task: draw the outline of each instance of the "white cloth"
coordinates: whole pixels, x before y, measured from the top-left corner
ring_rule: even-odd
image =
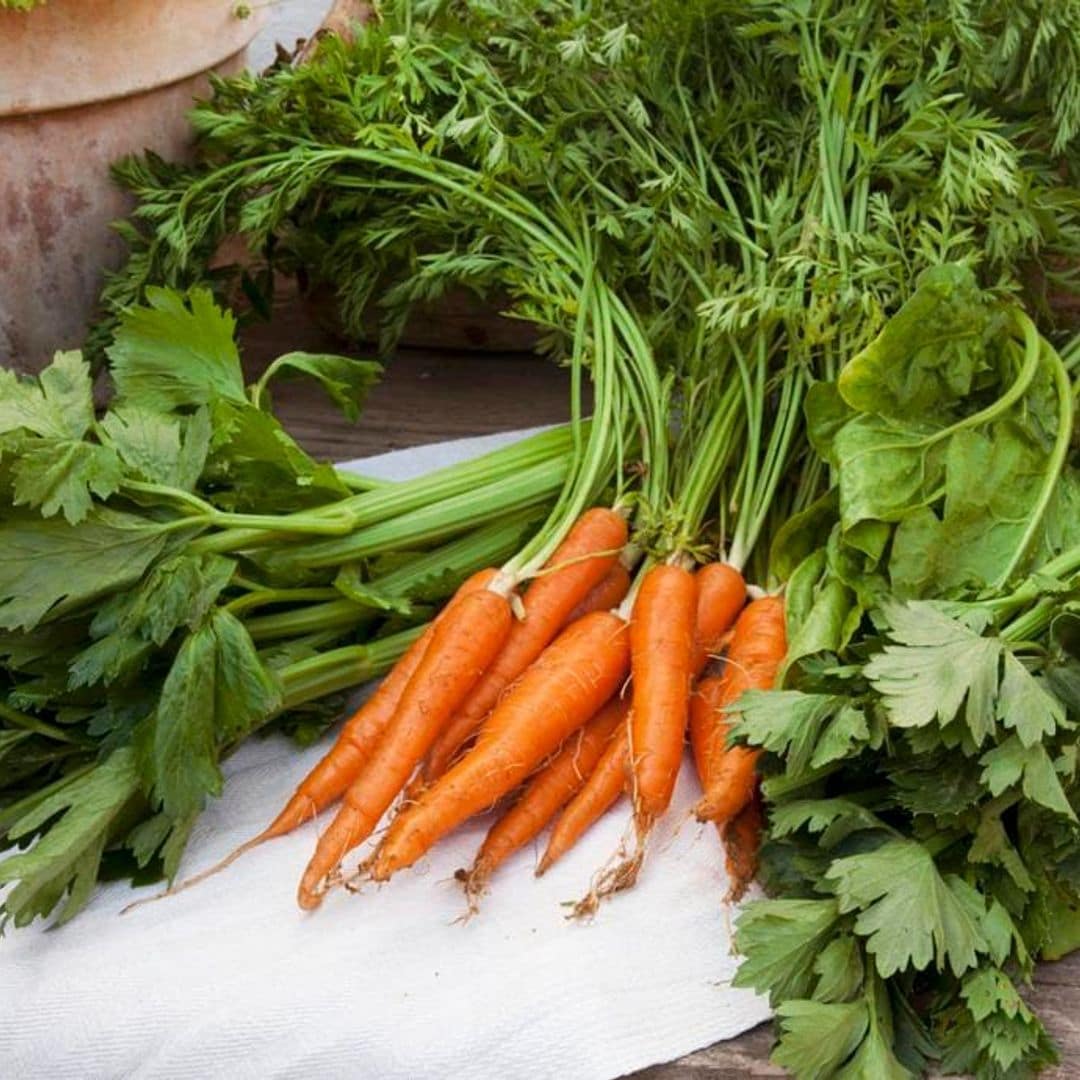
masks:
[[[617,847],[628,821],[626,800],[541,880],[532,876],[537,851],[525,849],[499,870],[477,917],[460,925],[464,902],[452,872],[469,864],[489,822],[479,819],[441,843],[428,859],[383,887],[367,886],[359,896],[337,891],[314,915],[299,912],[293,896],[319,827],[316,823],[249,853],[228,870],[186,893],[118,915],[137,894],[122,882],[101,887],[87,910],[64,928],[12,930],[0,943],[0,1071],[5,1077],[86,1080],[105,1078],[392,1080],[603,1080],[673,1058],[748,1029],[769,1015],[765,1001],[728,985],[738,962],[731,952],[723,860],[715,831],[694,824],[689,812],[698,789],[687,762],[670,813],[658,829],[637,887],[609,901],[589,924],[569,922],[563,904],[584,894],[593,873]],[[301,753],[280,737],[250,742],[228,762],[225,794],[202,814],[185,856],[182,875],[207,867],[264,826],[330,742]],[[398,479],[490,449],[511,435],[441,444],[352,463],[369,474]]]

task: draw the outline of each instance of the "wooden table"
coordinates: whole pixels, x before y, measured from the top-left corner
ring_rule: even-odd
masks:
[[[496,432],[564,420],[567,416],[568,382],[565,370],[524,353],[456,352],[406,349],[393,360],[356,426],[348,424],[315,387],[300,382],[276,392],[276,411],[291,432],[314,455],[339,461],[452,438]],[[636,1072],[632,1080],[738,1080],[786,1075],[767,1062],[773,1038],[769,1024],[671,1063]],[[1030,998],[1062,1049],[1064,1064],[1044,1074],[1047,1080],[1077,1080],[1080,1076],[1080,952],[1068,960],[1041,968]],[[254,368],[283,350],[330,351],[341,348],[294,311],[276,319],[273,327],[252,328],[246,335],[245,357]]]

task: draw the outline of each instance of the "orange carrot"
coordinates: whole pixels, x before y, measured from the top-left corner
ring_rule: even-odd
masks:
[[[695,674],[700,674],[711,658],[719,654],[725,637],[745,604],[746,588],[743,577],[734,567],[724,563],[710,563],[700,568],[695,575],[698,596],[692,669]]]
[[[691,685],[697,595],[694,577],[685,567],[669,564],[656,566],[646,573],[635,601],[631,621],[633,703],[629,721],[631,764],[634,783],[635,819],[641,834],[666,810],[672,796],[683,753]]]
[[[721,675],[699,679],[691,696],[689,722],[690,740],[695,766],[703,791],[709,788],[711,779],[726,749],[726,741],[730,723],[723,711],[728,700],[728,685],[732,677],[733,669],[728,669]]]
[[[729,889],[726,899],[735,903],[743,897],[757,873],[764,820],[764,807],[759,791],[739,814],[722,829],[727,873],[729,880]]]
[[[611,610],[617,608],[629,591],[631,581],[629,571],[621,560],[615,563],[604,578],[595,586],[590,591],[573,610],[566,619],[567,625],[594,611]]]
[[[339,798],[350,785],[382,736],[395,712],[405,689],[425,654],[437,624],[461,598],[488,586],[498,571],[489,567],[474,574],[461,587],[436,619],[401,658],[375,691],[345,723],[334,745],[300,784],[286,806],[262,836],[267,839],[285,834],[322,811]]]
[[[318,905],[325,890],[327,878],[336,871],[344,855],[371,834],[446,721],[484,673],[506,641],[512,620],[509,600],[489,587],[460,598],[436,625],[425,654],[401,696],[394,720],[360,773],[346,792],[337,816],[319,840],[316,851],[303,876],[298,893],[299,904],[307,910]]]
[[[610,741],[595,768],[579,792],[567,805],[553,827],[544,853],[536,869],[536,875],[540,876],[577,843],[581,836],[602,816],[611,808],[628,786],[629,778],[629,739],[625,723]]]
[[[701,707],[706,711],[696,722],[697,735],[692,734],[699,773],[705,793],[695,810],[699,820],[712,820],[720,824],[728,823],[748,804],[753,796],[757,780],[755,769],[759,751],[745,747],[727,747],[726,740],[730,721],[724,710],[735,704],[744,691],[751,689],[772,689],[786,652],[785,612],[782,597],[769,596],[750,602],[736,621],[721,687],[706,688],[713,705]],[[708,712],[713,713],[711,726],[709,721]]]
[[[570,735],[601,708],[625,680],[630,665],[627,623],[614,612],[596,612],[584,617],[562,632],[499,702],[482,727],[475,747],[414,803],[396,817],[377,851],[372,870],[373,879],[382,881],[421,858],[438,839],[513,789]]]
[[[493,872],[509,857],[536,837],[559,811],[587,781],[612,738],[623,733],[627,704],[616,696],[582,728],[568,737],[559,753],[530,780],[515,803],[490,829],[465,880],[467,893],[472,897],[479,896]]]
[[[618,563],[618,557],[627,539],[627,525],[622,515],[610,509],[593,508],[582,515],[547,563],[543,572],[529,586],[523,597],[524,617],[515,622],[503,651],[470,694],[434,745],[425,764],[424,779],[428,784],[444,773],[468,739],[473,735],[509,685],[522,674],[567,623],[571,613]]]

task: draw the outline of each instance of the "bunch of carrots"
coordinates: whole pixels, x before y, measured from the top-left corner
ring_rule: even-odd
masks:
[[[671,803],[688,729],[704,794],[696,812],[702,821],[714,821],[726,842],[733,890],[738,895],[753,876],[759,828],[754,752],[727,745],[728,708],[745,689],[771,687],[785,653],[784,603],[775,595],[748,600],[743,574],[729,563],[711,562],[696,568],[687,557],[645,562],[631,577],[640,556],[631,541],[624,507],[587,509],[524,589],[508,570],[484,569],[467,581],[342,729],[333,747],[306,777],[269,827],[208,873],[217,871],[247,849],[287,833],[338,804],[299,883],[298,903],[313,910],[331,888],[348,880],[342,864],[351,851],[370,837],[401,795],[389,827],[360,873],[380,882],[420,860],[443,835],[513,796],[488,833],[470,869],[458,872],[473,909],[495,871],[513,854],[553,825],[537,874],[545,873],[626,791],[633,800],[635,849],[600,874],[578,911],[590,913],[603,896],[634,883],[650,830]],[[723,656],[722,673],[711,671]]]

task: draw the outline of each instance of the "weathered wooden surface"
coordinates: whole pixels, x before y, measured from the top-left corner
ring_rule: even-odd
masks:
[[[389,365],[383,384],[373,392],[358,426],[345,422],[317,391],[299,382],[278,390],[277,409],[290,430],[312,452],[323,458],[346,459],[448,439],[564,420],[568,401],[566,372],[527,355],[437,352],[406,350]],[[785,1075],[767,1061],[772,1041],[770,1026],[762,1025],[750,1032],[665,1065],[658,1065],[632,1075],[634,1080],[744,1080]],[[1063,1065],[1044,1074],[1047,1080],[1078,1080],[1080,1076],[1080,953],[1067,960],[1041,969],[1031,999],[1062,1049]],[[277,352],[295,348],[329,349],[334,346],[296,316],[287,327],[257,330],[248,335],[247,360],[254,367]]]

